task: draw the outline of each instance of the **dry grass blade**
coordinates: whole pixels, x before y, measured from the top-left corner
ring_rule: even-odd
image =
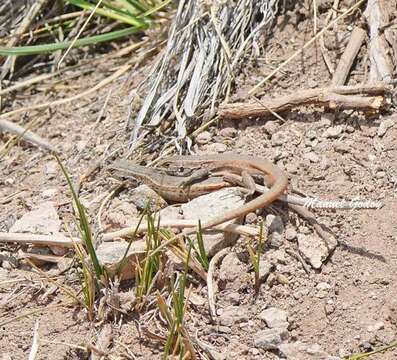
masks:
[[[34,327],[33,336],[32,346],[30,351],[28,360],[35,360],[39,347],[39,336],[38,332],[39,326],[39,320],[36,320]]]
[[[174,114],[176,120],[175,127],[178,139],[189,144],[187,137],[188,129],[192,125],[196,125],[197,119],[202,116],[204,109],[210,108],[212,117],[215,113],[214,106],[228,97],[234,77],[234,73],[252,44],[258,31],[268,25],[274,17],[275,2],[271,0],[242,0],[235,2],[226,2],[221,5],[204,5],[200,2],[195,0],[181,0],[169,34],[168,42],[161,59],[155,66],[137,93],[147,92],[144,102],[135,121],[130,143],[131,151],[139,145],[146,132],[139,133],[142,125],[146,124],[151,127],[159,125],[162,121]]]

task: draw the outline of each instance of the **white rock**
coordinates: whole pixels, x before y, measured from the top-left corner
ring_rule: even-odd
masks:
[[[9,231],[12,232],[17,232],[39,234],[55,234],[59,233],[61,222],[58,215],[56,210],[52,202],[46,202],[41,204],[36,208],[25,214],[19,219],[16,221]]]
[[[265,321],[265,322],[269,328],[284,327],[288,327],[287,317],[287,313],[283,310],[273,307],[272,307],[262,311],[259,315],[260,319]]]
[[[196,198],[181,206],[183,213],[185,219],[201,220],[202,223],[210,219],[242,206],[244,202],[243,196],[238,188],[225,188]],[[204,239],[204,246],[208,255],[212,256],[217,252],[225,247],[233,244],[237,238],[237,235],[220,231],[209,230],[204,232],[203,241]],[[227,223],[236,223],[241,222],[241,219],[233,219]]]
[[[103,265],[110,276],[113,277],[116,273],[123,259],[126,250],[129,245],[129,242],[104,242],[100,244],[96,252],[99,262]],[[132,241],[121,270],[121,280],[131,279],[135,277],[137,261],[143,260],[146,255],[145,249],[146,247],[146,243],[144,240]]]
[[[302,254],[306,260],[308,260],[312,267],[316,269],[320,269],[323,263],[327,258],[329,254],[329,251],[323,240],[318,237],[314,235],[310,235],[298,234],[298,246],[299,250]]]
[[[57,193],[57,189],[47,189],[45,190],[41,193],[42,197],[46,199],[53,198]]]
[[[50,161],[46,163],[44,167],[44,174],[51,178],[55,177],[55,175],[57,175],[59,167],[58,163],[55,161]]]
[[[289,141],[289,137],[287,132],[283,131],[278,131],[280,132],[277,132],[272,135],[271,140],[272,146],[280,146],[288,142]]]
[[[288,241],[292,241],[297,238],[297,233],[295,229],[291,227],[288,227],[285,232],[285,236]]]

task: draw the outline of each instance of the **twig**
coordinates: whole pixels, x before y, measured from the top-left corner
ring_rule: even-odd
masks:
[[[381,80],[389,83],[393,77],[393,66],[390,58],[388,54],[390,50],[384,34],[378,30],[390,21],[390,17],[391,11],[389,12],[386,7],[386,2],[377,0],[368,0],[367,7],[364,13],[369,25],[370,31],[370,45],[369,50],[371,66],[370,67],[369,81],[371,82]]]
[[[384,84],[373,85],[342,86],[333,88],[319,88],[303,90],[274,99],[261,99],[264,106],[255,102],[249,103],[244,103],[224,104],[220,106],[219,112],[220,118],[233,119],[238,119],[250,117],[262,117],[270,114],[269,108],[275,112],[280,112],[287,111],[300,106],[313,104],[328,107],[332,109],[338,108],[343,109],[364,110],[362,111],[371,110],[369,111],[379,110],[384,103],[384,98],[381,96],[357,96],[360,95],[375,95],[384,94],[392,89]]]
[[[141,222],[140,227],[136,230],[136,228],[139,222],[137,218],[136,224],[131,226],[127,228],[116,231],[103,234],[102,241],[110,241],[116,238],[125,237],[131,236],[133,234],[137,231],[137,233],[142,233],[147,231],[147,222]],[[254,227],[250,226],[235,224],[221,224],[214,227],[213,229],[229,232],[246,236],[258,236],[259,234],[258,230]],[[193,228],[197,226],[197,220],[183,219],[160,219],[160,227],[181,228]]]
[[[42,245],[72,247],[76,244],[82,244],[81,240],[77,238],[69,238],[64,236],[60,234],[54,235],[45,235],[22,233],[18,233],[0,232],[0,243],[8,243],[29,244]]]
[[[33,336],[32,346],[30,351],[28,360],[35,360],[39,347],[39,336],[38,332],[39,326],[39,320],[36,320],[34,327]]]
[[[221,250],[217,253],[214,255],[209,264],[208,272],[207,277],[207,285],[208,299],[209,305],[210,315],[213,321],[215,321],[217,317],[216,310],[215,292],[214,281],[214,274],[216,266],[218,262],[219,261],[230,252],[231,249],[232,248],[228,247]]]
[[[301,48],[298,50],[290,57],[274,70],[267,76],[251,89],[248,94],[253,96],[261,86],[262,86],[271,78],[282,69],[291,61],[308,47],[316,41],[318,37],[322,36],[325,32],[340,20],[349,14],[360,6],[366,0],[359,0],[358,2],[348,9],[334,20],[326,26],[320,31]]]
[[[50,151],[55,151],[55,148],[46,140],[29,130],[19,125],[4,119],[0,119],[0,131],[6,131],[14,134],[26,141]]]
[[[351,35],[350,40],[339,62],[332,79],[331,86],[334,87],[344,85],[350,71],[352,65],[366,37],[366,33],[363,29],[359,27],[355,27]]]

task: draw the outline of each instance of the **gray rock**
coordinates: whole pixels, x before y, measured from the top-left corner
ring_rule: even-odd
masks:
[[[244,200],[240,191],[238,188],[225,188],[196,198],[181,206],[184,218],[204,221],[220,215],[230,210],[238,208],[244,204]],[[238,236],[235,234],[212,230],[204,231],[203,241],[204,239],[204,246],[208,255],[212,256],[220,250],[235,243]],[[241,219],[233,219],[227,223],[241,223]],[[192,236],[192,240],[196,237]]]
[[[162,197],[149,187],[144,184],[135,188],[132,192],[130,199],[133,204],[139,209],[145,209],[148,205],[150,211],[154,213],[160,209],[165,208],[168,204]]]
[[[390,128],[396,123],[397,119],[397,117],[393,116],[395,117],[391,117],[382,121],[378,129],[377,134],[379,137],[383,137]]]
[[[343,126],[341,125],[336,125],[338,126],[330,127],[327,129],[325,131],[322,135],[322,137],[329,138],[337,138],[342,134],[343,130]]]
[[[232,253],[227,254],[223,260],[221,265],[220,267],[219,276],[220,280],[231,282],[235,280],[241,276],[241,274],[245,272],[244,264],[239,260],[236,254],[232,252]]]
[[[129,243],[127,242],[104,242],[98,247],[96,251],[99,262],[103,265],[110,276],[113,277],[122,264],[120,280],[125,280],[135,278],[137,261],[142,261],[146,255],[145,249],[146,247],[146,242],[142,240],[131,242],[128,252],[123,263],[122,262]]]
[[[322,239],[314,235],[310,235],[298,234],[298,247],[304,258],[310,263],[312,267],[316,269],[321,269],[322,263],[326,260],[329,255],[329,251],[327,247]]]
[[[266,217],[266,226],[268,230],[269,236],[269,241],[270,245],[277,248],[281,246],[283,242],[284,238],[283,235],[284,229],[284,225],[280,216],[276,216],[272,214],[268,214]]]
[[[259,348],[266,350],[276,350],[281,343],[288,338],[288,332],[286,328],[274,328],[272,329],[268,329],[260,331],[255,335],[254,345]]]
[[[250,316],[247,308],[243,306],[229,306],[227,307],[222,309],[220,314],[219,319],[220,324],[226,326],[230,326],[234,324],[243,322],[247,322]]]
[[[264,310],[260,313],[258,317],[266,323],[269,328],[273,328],[282,327],[287,328],[288,326],[287,318],[287,314],[288,313],[283,310],[274,307],[270,307],[270,308]]]

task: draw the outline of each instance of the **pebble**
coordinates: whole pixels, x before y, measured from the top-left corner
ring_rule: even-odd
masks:
[[[264,126],[265,131],[270,135],[272,135],[276,133],[279,127],[279,123],[276,121],[267,121]]]
[[[284,131],[281,131],[274,133],[271,138],[271,142],[272,146],[280,146],[288,142],[289,140],[288,134]]]
[[[269,308],[264,310],[260,313],[258,317],[262,320],[265,321],[266,325],[270,328],[282,327],[286,328],[288,327],[287,316],[287,312],[281,309],[275,307],[271,307]]]
[[[397,121],[397,117],[396,116],[392,116],[394,117],[391,117],[382,121],[378,129],[377,134],[379,137],[383,137],[386,133]]]
[[[219,131],[219,135],[223,137],[233,138],[237,136],[238,130],[232,127],[227,127],[225,128],[224,128]]]
[[[336,125],[338,126],[330,127],[327,129],[325,131],[322,135],[322,137],[329,138],[337,138],[341,135],[343,131],[343,127],[340,125]]]
[[[247,308],[243,306],[230,306],[217,310],[220,312],[219,321],[221,325],[230,326],[236,323],[247,322],[249,319],[249,313]]]
[[[44,167],[44,174],[50,178],[54,178],[57,175],[59,166],[57,162],[55,161],[50,161],[46,163]]]
[[[224,258],[220,267],[219,274],[220,281],[221,280],[231,282],[237,279],[241,274],[245,272],[245,268],[243,263],[239,260],[236,254],[237,253],[231,253],[227,254]]]
[[[285,236],[288,241],[292,241],[296,239],[297,237],[297,231],[292,227],[288,227],[285,232]]]
[[[200,145],[203,145],[209,143],[211,141],[212,137],[211,133],[207,131],[202,131],[204,132],[199,133],[196,138],[196,143]]]
[[[253,224],[257,222],[258,216],[254,213],[252,212],[247,214],[245,219],[245,223],[249,224]]]
[[[216,143],[218,142],[214,143],[213,143],[206,146],[206,151],[210,153],[222,153],[227,151],[227,147],[226,145],[222,143]]]
[[[276,350],[281,343],[288,338],[288,332],[286,328],[275,328],[271,329],[268,329],[260,331],[255,334],[254,345],[259,348],[266,350]]]
[[[320,269],[323,263],[327,258],[329,254],[329,251],[322,239],[317,236],[313,235],[307,236],[309,235],[299,234],[298,237],[298,247],[304,258],[309,261],[309,262],[314,269]]]
[[[308,152],[303,155],[304,159],[305,159],[313,163],[317,163],[320,162],[320,158],[316,153],[312,152]]]
[[[145,209],[148,203],[149,205],[149,209],[152,213],[160,209],[164,208],[168,205],[166,201],[156,192],[146,185],[142,184],[134,189],[131,194],[130,201],[139,209]]]
[[[374,324],[367,327],[367,331],[370,332],[374,332],[384,329],[385,324],[382,322],[378,322]]]

